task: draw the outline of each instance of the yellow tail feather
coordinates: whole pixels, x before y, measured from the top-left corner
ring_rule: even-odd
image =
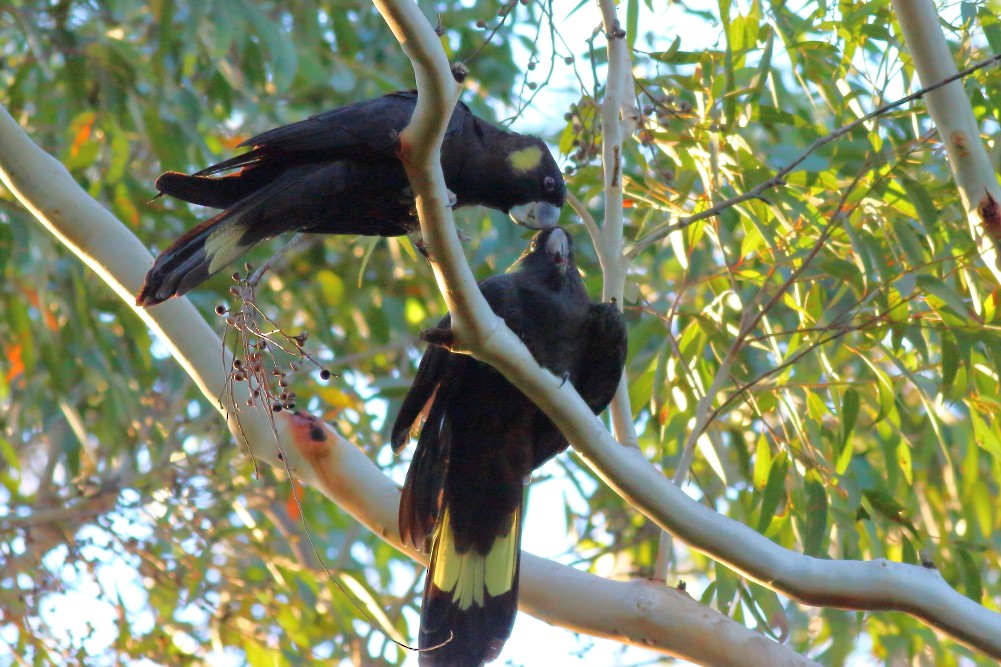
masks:
[[[507,533],[495,539],[488,553],[484,555],[471,550],[461,554],[456,548],[449,509],[445,508],[435,543],[435,558],[431,575],[434,585],[443,592],[451,593],[453,601],[463,611],[474,605],[483,607],[486,596],[496,597],[504,594],[512,588],[517,562],[519,544],[518,535],[520,528],[520,508],[511,514],[511,524]]]

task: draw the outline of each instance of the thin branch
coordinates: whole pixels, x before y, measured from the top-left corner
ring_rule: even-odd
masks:
[[[998,54],[904,97],[882,106],[850,123],[811,143],[809,147],[794,160],[778,171],[774,176],[742,194],[729,199],[696,214],[681,219],[675,223],[661,228],[636,241],[626,252],[627,256],[634,257],[652,244],[697,222],[716,216],[739,203],[754,199],[762,199],[762,194],[769,189],[785,184],[785,177],[809,157],[815,151],[838,138],[853,131],[861,125],[894,109],[967,76],[979,70],[1001,62],[1001,54]]]
[[[614,0],[599,0],[602,22],[608,46],[608,67],[604,96],[600,104],[605,210],[601,233],[602,252],[599,257],[603,274],[603,301],[615,300],[621,309],[624,302],[624,288],[630,260],[624,253],[623,229],[624,221],[622,158],[624,139],[632,132],[637,114],[632,105],[634,94],[629,51],[625,33],[617,19]],[[609,409],[616,439],[625,446],[638,448],[638,437],[635,428],[628,390],[628,379],[624,370],[620,383]]]
[[[593,216],[586,207],[572,192],[568,191],[566,199],[568,203],[574,211],[580,217],[590,236],[598,258],[600,265],[604,266],[607,261],[604,256],[607,252],[602,240],[602,233]]]
[[[973,67],[956,73],[956,64],[940,25],[939,11],[932,0],[892,0],[892,5],[921,83],[941,80],[949,85],[928,86],[926,105],[948,154],[948,163],[966,213],[971,235],[985,263],[997,281],[1001,284],[1001,191],[994,161],[990,158],[980,137],[980,129],[969,98],[958,79],[969,73]],[[983,63],[1001,62],[1001,53]]]

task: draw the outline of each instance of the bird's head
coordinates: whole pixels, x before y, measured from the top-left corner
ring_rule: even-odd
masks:
[[[522,254],[515,266],[524,269],[542,270],[564,275],[570,267],[574,267],[573,246],[572,238],[562,227],[553,227],[536,233],[528,247]]]
[[[505,168],[510,176],[497,184],[500,196],[504,197],[507,205],[504,209],[515,223],[531,229],[548,229],[557,224],[566,196],[566,188],[561,171],[545,143],[536,137],[513,134],[504,156]]]

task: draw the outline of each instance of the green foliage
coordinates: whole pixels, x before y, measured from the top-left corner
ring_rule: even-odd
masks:
[[[659,240],[669,224],[759,186],[820,138],[918,85],[887,1],[804,4],[720,1],[713,11],[673,8],[704,25],[709,47],[646,19],[665,11],[664,3],[629,1],[619,6],[634,58],[640,127],[623,149],[627,247],[638,244],[627,292],[630,395],[644,453],[673,476],[706,390],[725,372],[686,482],[703,502],[788,548],[817,557],[931,562],[962,593],[996,610],[1001,596],[1001,516],[996,503],[1001,477],[999,288],[978,258],[940,145],[920,102],[899,107],[815,151],[777,187]],[[203,664],[222,654],[250,665],[406,659],[366,618],[382,613],[402,638],[413,637],[420,570],[309,489],[296,506],[288,481],[236,449],[216,414],[134,315],[4,192],[0,197],[0,506],[0,606],[0,638],[31,663],[83,664],[89,651],[165,664]],[[5,105],[33,139],[63,161],[79,183],[157,250],[205,216],[204,210],[153,197],[153,180],[163,169],[190,170],[215,161],[252,133],[337,105],[412,85],[411,69],[377,12],[361,0],[102,2],[15,0],[0,8],[0,91]],[[406,468],[387,448],[385,429],[414,372],[416,333],[444,313],[430,271],[406,240],[337,239],[299,244],[259,290],[260,308],[288,331],[309,330],[311,345],[340,379],[298,378],[300,406],[331,421],[398,480]],[[465,101],[488,117],[531,104],[516,126],[542,115],[549,138],[573,164],[568,187],[600,217],[600,122],[604,37],[570,35],[557,13],[557,50],[547,46],[552,5],[517,6],[473,66]],[[859,649],[888,664],[924,654],[937,664],[984,660],[904,614],[809,610],[676,543],[671,578],[684,577],[693,596],[826,665],[842,665]],[[650,575],[657,555],[659,532],[570,455],[544,471],[566,481],[567,556],[603,573]],[[115,621],[64,635],[47,614],[70,591],[112,569],[133,571],[140,601],[108,588],[95,594]],[[480,210],[461,214],[470,262],[479,278],[503,269],[518,255],[527,233]],[[960,68],[998,50],[1001,28],[987,5],[967,3],[942,18]],[[440,3],[423,9],[442,14],[449,57],[468,58],[486,38],[476,21],[500,22],[489,4]],[[965,86],[983,128],[997,128],[1001,75],[995,67],[972,74]],[[600,293],[600,271],[582,228],[573,228],[590,292]],[[219,277],[190,297],[204,314],[225,299],[227,281]],[[598,20],[585,2],[570,17],[587,13],[588,29]],[[319,569],[303,526],[334,580]]]

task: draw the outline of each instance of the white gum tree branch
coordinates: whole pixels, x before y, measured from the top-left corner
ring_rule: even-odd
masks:
[[[152,260],[148,250],[127,227],[81,189],[61,164],[34,144],[10,115],[0,105],[0,180],[44,227],[102,279],[160,338],[207,398],[226,417],[232,433],[261,460],[282,470],[286,466],[295,477],[315,488],[381,538],[415,560],[426,563],[426,557],[402,545],[397,525],[400,490],[360,449],[317,420],[284,412],[274,415],[274,432],[267,412],[245,408],[236,419],[236,406],[245,402],[244,384],[236,384],[233,397],[224,391],[228,365],[219,363],[220,339],[186,298],[173,299],[150,310],[134,307],[134,297]],[[525,553],[522,560],[520,607],[545,622],[575,631],[647,648],[700,664],[738,667],[801,666],[817,664],[695,601],[687,593],[642,581],[627,582],[608,580]],[[432,112],[431,124],[439,122]],[[410,136],[418,137],[416,125]],[[413,141],[424,146],[423,137]]]
[[[492,335],[502,324],[489,307],[476,286],[476,281],[466,262],[455,227],[440,162],[440,150],[446,127],[462,88],[455,80],[437,36],[415,3],[374,0],[374,4],[385,20],[413,65],[419,96],[410,124],[401,134],[400,157],[411,184],[423,237],[437,282],[452,316],[452,327],[458,349],[468,349],[473,344]]]
[[[598,254],[603,274],[603,300],[614,298],[623,303],[625,282],[631,257],[625,253],[623,236],[624,210],[622,179],[622,145],[627,136],[624,114],[627,95],[633,96],[633,82],[630,56],[625,34],[618,20],[614,0],[597,0],[608,45],[608,66],[605,90],[600,109],[602,136],[602,154],[605,215],[600,237],[596,242],[603,244],[603,251]],[[614,433],[619,443],[639,449],[639,442],[633,421],[628,389],[628,379],[624,370],[617,393],[609,406]],[[662,530],[652,576],[654,580],[666,583],[672,550],[672,540],[669,532]]]
[[[474,289],[463,277],[469,268],[449,266],[453,258],[464,265],[462,254],[447,255],[446,265],[441,264],[456,236],[450,212],[441,207],[441,219],[421,218],[422,231],[433,258],[439,258],[434,273],[455,321],[464,323],[456,335],[476,357],[494,366],[550,416],[589,466],[620,495],[663,528],[695,548],[761,584],[805,604],[860,610],[902,610],[958,640],[1001,660],[1001,615],[976,603],[952,589],[934,569],[877,559],[872,561],[834,561],[812,558],[780,547],[747,526],[719,514],[693,500],[658,471],[635,448],[623,447],[615,441],[571,386],[539,366],[520,340],[488,310],[480,295],[460,295],[463,290]],[[378,8],[392,7],[386,18],[401,41],[414,48],[416,32],[434,33],[409,0],[376,0]],[[437,61],[442,69],[437,76],[420,72],[431,57],[412,58],[418,81],[446,82],[447,65],[443,55]],[[412,188],[427,187],[432,179],[419,175]],[[436,40],[424,36],[418,43],[429,45]],[[413,164],[407,164],[408,175],[418,168]],[[447,118],[451,106],[438,110]],[[438,91],[434,98],[444,100],[448,96]],[[424,165],[438,171],[438,165]]]
[[[598,4],[608,45],[608,69],[604,94],[600,108],[602,135],[602,155],[605,207],[604,219],[599,240],[603,250],[598,254],[603,274],[603,301],[615,299],[621,308],[629,262],[624,252],[623,230],[624,220],[622,177],[622,149],[624,140],[635,125],[635,113],[633,101],[633,82],[628,45],[616,15],[614,0],[599,0]],[[638,438],[633,421],[628,389],[628,380],[624,371],[618,389],[609,408],[612,419],[613,431],[618,441],[626,446],[638,448]]]
[[[948,154],[948,160],[968,221],[972,235],[985,264],[1001,284],[1001,257],[998,252],[1001,241],[1001,189],[996,172],[980,136],[980,131],[962,80],[957,80],[925,94],[925,103]],[[892,0],[893,8],[922,86],[927,86],[955,75],[957,68],[939,23],[939,16],[933,0]]]

